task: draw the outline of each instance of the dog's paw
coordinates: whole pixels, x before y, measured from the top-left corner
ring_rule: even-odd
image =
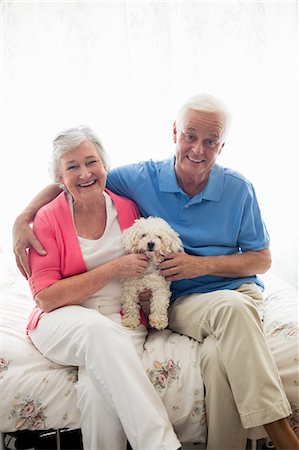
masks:
[[[136,329],[140,324],[140,319],[139,317],[135,318],[131,317],[123,317],[122,320],[122,325],[131,329]]]
[[[149,317],[149,323],[151,327],[156,329],[159,330],[165,329],[168,325],[168,318],[167,316],[163,316],[150,314]]]

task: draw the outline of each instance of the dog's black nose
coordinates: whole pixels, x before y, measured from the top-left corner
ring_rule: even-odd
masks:
[[[155,243],[153,242],[148,242],[147,245],[148,250],[151,251],[154,249]]]

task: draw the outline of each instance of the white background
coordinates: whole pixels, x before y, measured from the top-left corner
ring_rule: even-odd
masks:
[[[298,241],[297,140],[297,2],[248,2],[244,1],[226,2],[165,2],[35,1],[2,1],[1,7],[1,250],[11,254],[11,229],[13,220],[34,194],[50,182],[47,167],[52,141],[56,133],[64,128],[84,123],[90,125],[100,136],[111,157],[112,166],[149,158],[158,159],[173,155],[172,126],[178,106],[190,96],[203,91],[221,98],[228,104],[234,116],[233,128],[218,162],[240,171],[254,183],[272,241],[273,268],[293,284],[297,285],[298,265],[297,249]]]

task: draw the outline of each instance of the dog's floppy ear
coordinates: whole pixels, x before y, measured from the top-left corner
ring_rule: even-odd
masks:
[[[136,219],[133,225],[124,231],[123,232],[121,238],[121,242],[124,249],[126,253],[134,253],[134,248],[138,240],[138,234],[139,224],[141,219]]]
[[[169,228],[165,234],[163,234],[164,251],[165,255],[174,252],[184,252],[184,250],[182,242],[177,232],[175,231],[170,227]]]
[[[169,234],[170,239],[169,240],[167,243],[169,247],[169,252],[183,252],[184,250],[183,244],[178,233],[171,228]]]
[[[130,253],[132,245],[133,234],[134,234],[133,226],[132,226],[123,231],[123,232],[121,236],[121,242],[124,249],[126,253]]]

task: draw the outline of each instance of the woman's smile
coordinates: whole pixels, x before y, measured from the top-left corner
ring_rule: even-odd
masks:
[[[82,182],[78,184],[78,186],[84,188],[89,187],[95,184],[98,181],[96,179],[86,182],[82,183]]]

